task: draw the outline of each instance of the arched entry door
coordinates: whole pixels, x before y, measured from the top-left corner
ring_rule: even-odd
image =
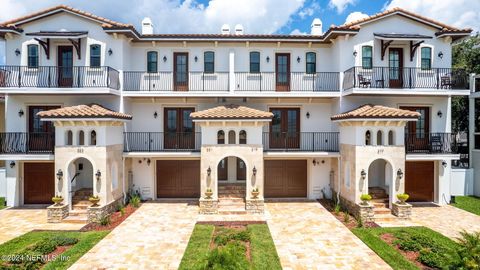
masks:
[[[246,181],[246,164],[241,158],[230,156],[231,157],[226,157],[220,161],[217,167],[217,172],[218,180],[227,182]]]

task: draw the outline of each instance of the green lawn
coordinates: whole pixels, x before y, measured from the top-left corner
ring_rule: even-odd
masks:
[[[469,196],[456,196],[455,199],[455,203],[451,204],[456,207],[475,214],[480,215],[480,199],[479,197]]]
[[[400,245],[401,250],[421,252],[418,260],[434,268],[442,268],[448,265],[448,257],[458,245],[450,239],[426,227],[407,227],[405,228],[356,228],[351,231],[364,242],[386,262],[395,270],[408,270],[419,269],[415,264],[405,258],[397,249],[380,238],[383,234],[387,233],[391,234],[397,238],[395,243]]]
[[[216,267],[220,266],[223,269],[282,269],[280,263],[273,240],[266,224],[247,225],[246,231],[241,231],[210,225],[196,225],[193,232],[181,262],[179,269],[221,269]],[[246,260],[244,242],[250,242],[250,251],[251,261]],[[215,248],[211,249],[211,243],[214,243]]]
[[[63,260],[59,257],[52,261],[44,265],[43,269],[66,269],[70,266],[97,243],[109,233],[109,231],[73,232],[51,231],[32,231],[0,245],[0,258],[5,258],[11,255],[20,254],[33,254],[32,248],[43,242],[47,242],[56,237],[65,237],[78,239],[78,242],[61,254],[64,258],[68,258],[67,260]],[[32,267],[31,269],[36,269],[39,267]],[[2,259],[0,262],[5,263]],[[23,269],[22,267],[17,269]]]
[[[0,197],[0,210],[6,208],[5,204],[6,202],[5,203],[5,198],[4,197]]]

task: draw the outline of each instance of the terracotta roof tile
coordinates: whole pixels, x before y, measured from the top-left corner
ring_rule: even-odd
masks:
[[[379,105],[366,104],[366,105],[361,106],[356,109],[340,114],[332,116],[331,120],[358,119],[369,119],[398,118],[418,119],[420,113],[412,111],[395,108],[388,107]]]
[[[126,114],[110,110],[100,105],[96,104],[91,104],[89,105],[80,105],[68,107],[64,107],[56,109],[46,111],[42,111],[36,114],[42,118],[73,118],[71,119],[80,118],[113,118],[130,120],[133,116]]]
[[[191,113],[190,116],[193,119],[226,119],[224,120],[233,119],[270,119],[273,117],[273,113],[238,105],[231,104],[229,105],[224,105],[201,111]]]

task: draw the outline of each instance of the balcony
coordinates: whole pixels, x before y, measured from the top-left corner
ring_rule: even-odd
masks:
[[[339,132],[272,132],[274,133],[267,132],[263,132],[263,143],[264,151],[283,151],[287,152],[294,151],[319,152],[339,152]]]
[[[34,68],[23,66],[0,66],[0,88],[108,88],[118,90],[120,87],[119,72],[113,68],[105,66],[99,67],[79,66],[69,67],[47,66],[41,66]]]
[[[41,133],[9,132],[4,133],[0,133],[0,154],[53,154],[55,145],[55,137],[54,133]]]
[[[462,90],[469,90],[469,81],[468,74],[464,69],[441,68],[424,69],[418,68],[400,68],[378,67],[374,67],[370,69],[365,69],[361,67],[353,67],[344,72],[343,88],[346,90],[354,88],[388,88],[411,89],[417,88],[426,89]]]
[[[458,154],[458,139],[456,133],[420,133],[416,134],[414,133],[412,134],[405,134],[405,148],[407,154]]]
[[[334,92],[340,90],[339,83],[339,72],[319,72],[315,73],[293,72],[284,74],[272,72],[248,73],[250,72],[236,72],[235,75],[236,91],[244,92],[247,91],[272,92],[278,91],[279,92]]]
[[[170,132],[124,132],[124,152],[195,152],[200,151],[201,145],[201,132],[188,132],[184,133]]]
[[[217,92],[222,91],[229,92],[229,72],[203,73],[205,72],[190,72],[187,74],[183,74],[171,72],[160,72],[152,73],[132,71],[124,72],[124,80],[123,91],[154,91],[163,92],[186,91],[198,92],[211,91]]]

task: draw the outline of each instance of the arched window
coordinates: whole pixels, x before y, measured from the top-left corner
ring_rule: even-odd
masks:
[[[85,144],[85,140],[84,131],[82,130],[80,131],[79,132],[78,141],[78,145],[83,145]]]
[[[377,145],[383,145],[383,133],[380,129],[378,132],[377,130]]]
[[[228,137],[228,144],[235,144],[236,142],[236,135],[235,131],[231,130],[230,132],[229,130]]]
[[[247,144],[247,134],[245,130],[241,130],[239,133],[239,144]]]
[[[221,130],[217,132],[217,143],[220,144],[225,144],[225,134],[223,130]]]
[[[73,145],[73,132],[70,130],[69,129],[66,133],[66,145]]]
[[[394,133],[391,129],[388,134],[388,145],[394,145]]]
[[[90,145],[95,145],[97,144],[96,131],[94,130],[93,129],[90,133]]]
[[[372,144],[371,139],[371,133],[368,129],[368,131],[366,131],[365,136],[365,145],[370,145]]]

